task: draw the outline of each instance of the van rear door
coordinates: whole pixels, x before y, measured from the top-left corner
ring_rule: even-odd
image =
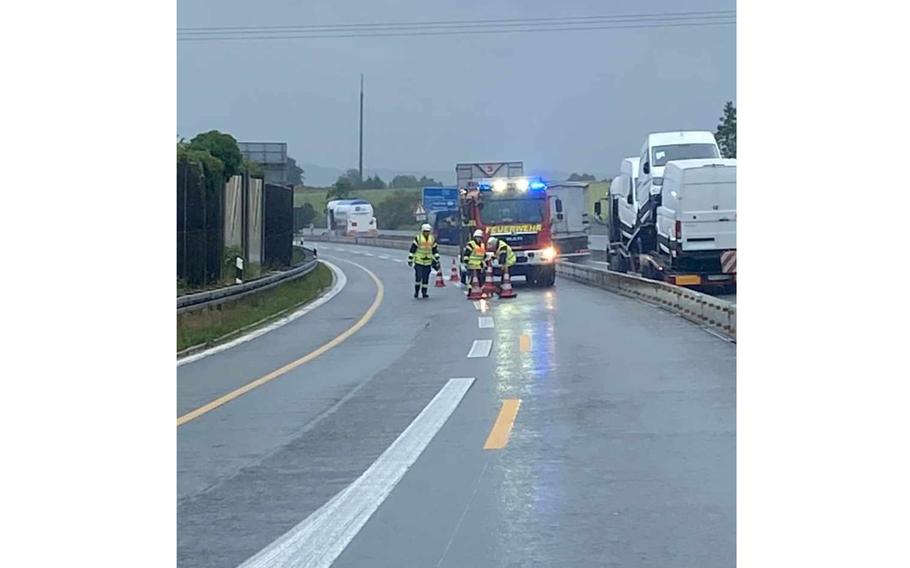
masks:
[[[686,170],[680,187],[678,219],[681,226],[681,245],[683,251],[714,250],[736,249],[736,194],[735,167],[716,165],[709,165]]]

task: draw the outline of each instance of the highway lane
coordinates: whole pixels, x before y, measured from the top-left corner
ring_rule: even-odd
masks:
[[[179,369],[178,407],[183,377],[212,386],[208,395],[236,385],[235,377],[254,376],[307,351],[358,317],[376,295],[365,272],[336,259],[348,258],[377,273],[387,293],[376,315],[359,332],[324,355],[178,429],[178,563],[182,566],[236,566],[271,544],[363,474],[453,377],[472,377],[476,380],[418,459],[338,556],[335,566],[604,566],[730,566],[735,554],[735,347],[681,319],[633,300],[561,280],[550,291],[518,287],[519,298],[493,301],[480,312],[456,288],[434,289],[428,302],[412,300],[411,275],[400,251],[322,243],[319,254],[341,266],[352,282],[335,300],[288,326],[281,335],[259,337],[230,360],[223,353]],[[484,450],[505,401],[521,400],[503,448]],[[491,341],[489,357],[467,357],[476,340]],[[199,402],[198,387],[186,407]],[[246,358],[246,371],[234,370]]]
[[[607,263],[604,261],[606,257],[606,251],[609,240],[606,234],[599,234],[606,229],[601,225],[592,224],[592,231],[596,231],[597,234],[590,234],[588,238],[589,243],[589,247],[592,251],[596,251],[592,258],[579,257],[574,260],[575,262],[588,263],[607,267]],[[736,293],[716,293],[710,290],[706,292],[720,299],[736,304]],[[385,236],[404,237],[410,235],[410,231],[388,230],[384,230],[380,233]]]

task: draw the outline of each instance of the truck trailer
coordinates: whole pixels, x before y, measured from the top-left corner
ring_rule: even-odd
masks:
[[[623,227],[616,231],[611,225],[608,261],[612,271],[638,273],[647,278],[664,281],[683,286],[704,287],[736,287],[736,160],[717,158],[672,161],[665,164],[659,194],[649,196],[646,206],[651,208],[647,215],[640,212],[631,234]],[[618,234],[620,240],[614,241],[612,237]]]
[[[585,257],[590,255],[588,236],[589,236],[589,220],[587,210],[589,183],[564,181],[564,182],[547,182],[547,195],[550,206],[553,239],[559,258]]]

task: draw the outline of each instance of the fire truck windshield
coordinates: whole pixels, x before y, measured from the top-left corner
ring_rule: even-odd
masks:
[[[487,225],[510,223],[542,223],[546,204],[546,199],[492,199],[485,201],[480,212],[482,222]]]

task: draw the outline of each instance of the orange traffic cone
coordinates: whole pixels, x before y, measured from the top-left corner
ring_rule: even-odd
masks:
[[[471,288],[469,293],[466,298],[469,300],[478,300],[483,298],[484,296],[479,284],[479,280],[476,271],[471,271]]]
[[[492,298],[495,292],[495,288],[493,270],[492,263],[488,263],[486,271],[485,279],[482,291],[486,298]]]
[[[507,269],[502,270],[502,280],[499,295],[500,298],[513,298],[517,296],[513,289],[509,273]]]
[[[440,268],[436,273],[436,276],[435,287],[440,288],[445,287],[445,285],[441,270],[441,267]]]
[[[456,265],[456,259],[453,258],[450,281],[458,283],[460,282],[460,276],[459,271]]]

